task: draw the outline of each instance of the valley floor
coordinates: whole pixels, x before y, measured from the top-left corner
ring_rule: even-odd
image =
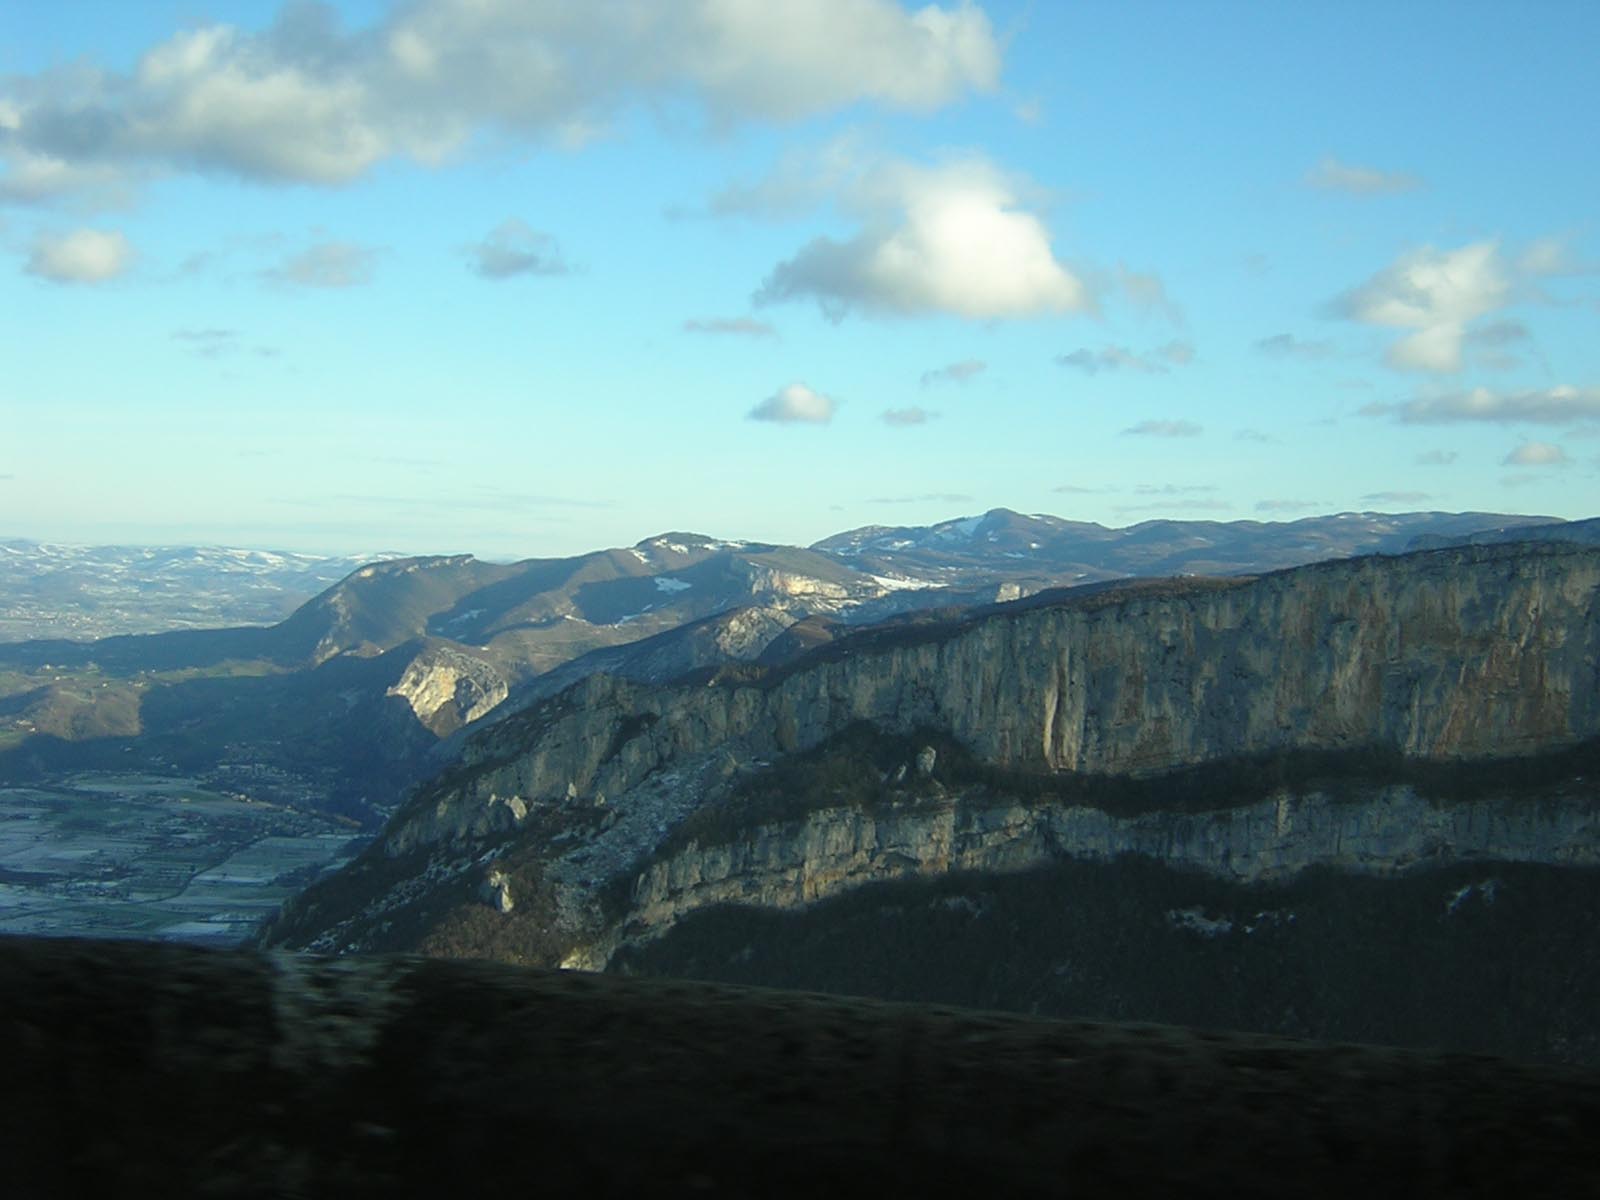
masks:
[[[351,858],[365,841],[336,820],[232,794],[221,794],[188,777],[89,772],[26,788],[0,788],[0,933],[147,938],[220,946],[238,944],[302,886]]]

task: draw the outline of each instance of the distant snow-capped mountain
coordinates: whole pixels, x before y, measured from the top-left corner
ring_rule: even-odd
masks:
[[[392,553],[340,556],[214,546],[80,546],[23,539],[0,540],[0,641],[65,638],[83,640],[126,633],[271,623],[282,619],[305,601],[369,561],[394,557]]]

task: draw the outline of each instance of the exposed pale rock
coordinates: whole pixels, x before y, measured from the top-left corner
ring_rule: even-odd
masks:
[[[629,938],[652,937],[697,908],[728,903],[783,909],[805,905],[865,884],[962,872],[1012,872],[1062,859],[1107,862],[1132,853],[1240,883],[1286,878],[1314,864],[1379,875],[1461,861],[1484,860],[1600,867],[1600,784],[1584,784],[1533,805],[1512,794],[1441,807],[1406,786],[1373,787],[1356,796],[1282,792],[1252,805],[1210,813],[1151,812],[1124,818],[1090,807],[946,800],[898,805],[882,813],[831,807],[798,820],[743,830],[725,844],[689,847],[644,870],[634,886]]]
[[[431,647],[420,654],[408,665],[399,681],[389,688],[385,694],[405,699],[420,722],[436,733],[446,734],[486,714],[508,696],[508,684],[502,674],[489,664],[445,647]]]
[[[490,871],[479,890],[480,900],[504,914],[511,912],[515,906],[510,880],[502,870],[495,868]]]
[[[1552,544],[1475,547],[1325,563],[1253,579],[1084,596],[992,615],[936,634],[849,642],[780,676],[749,684],[654,688],[596,675],[467,744],[467,777],[427,793],[390,827],[385,844],[394,853],[440,839],[481,836],[506,828],[490,794],[557,800],[568,787],[603,790],[616,803],[641,780],[681,759],[736,741],[744,758],[804,750],[859,719],[902,734],[926,726],[946,729],[988,763],[1036,771],[1144,774],[1256,752],[1384,745],[1420,759],[1483,759],[1566,745],[1600,733],[1600,550]]]

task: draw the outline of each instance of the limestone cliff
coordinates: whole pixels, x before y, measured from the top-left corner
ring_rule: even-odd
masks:
[[[407,666],[401,677],[385,694],[405,699],[418,720],[437,735],[444,736],[484,715],[506,698],[509,687],[503,673],[489,663],[442,644],[425,647]]]
[[[1600,549],[1552,544],[1452,548],[1400,557],[1331,562],[1248,580],[1189,580],[1067,592],[981,610],[960,621],[880,627],[839,640],[774,671],[748,668],[660,687],[596,676],[471,738],[461,766],[418,793],[364,858],[291,908],[264,940],[329,949],[406,948],[450,925],[445,950],[599,967],[626,939],[652,936],[692,909],[729,900],[773,906],[800,904],[864,883],[963,869],[1006,872],[1061,857],[1106,861],[1131,852],[1238,880],[1275,878],[1317,863],[1379,873],[1471,858],[1582,866],[1600,862],[1596,783],[1571,771],[1546,779],[1536,797],[1514,785],[1446,802],[1398,776],[1373,775],[1336,795],[1315,777],[1209,795],[1196,807],[1163,784],[1172,771],[1275,755],[1387,752],[1392,763],[1472,763],[1554,752],[1600,736]],[[848,756],[850,779],[826,773],[786,810],[780,768],[860,727],[884,738],[943,738],[971,760],[966,776],[929,766],[908,776],[916,744],[898,769]],[[1152,780],[1135,812],[1105,800],[1098,781]],[[866,777],[870,803],[833,795]]]
[[[1571,744],[1600,732],[1600,550],[1555,544],[1476,547],[1325,563],[1248,580],[1179,582],[1094,593],[1057,593],[1054,602],[997,608],[956,626],[867,633],[841,641],[779,673],[688,686],[646,687],[597,676],[498,726],[466,748],[463,771],[420,795],[385,836],[390,852],[512,829],[503,800],[516,797],[524,808],[561,801],[569,790],[619,797],[648,775],[725,745],[743,759],[813,747],[853,721],[866,720],[895,733],[929,726],[947,731],[987,763],[1033,771],[1146,775],[1193,763],[1294,748],[1391,747],[1419,759],[1485,759]]]
[[[1131,853],[1239,883],[1287,878],[1313,865],[1384,875],[1472,860],[1600,867],[1600,788],[1576,786],[1547,791],[1535,803],[1525,794],[1506,793],[1444,806],[1407,785],[1362,787],[1353,794],[1285,790],[1238,808],[1199,813],[1149,812],[1124,816],[1087,806],[1027,804],[986,795],[915,795],[878,811],[837,807],[813,812],[798,820],[753,826],[713,844],[692,843],[642,870],[632,889],[626,926],[575,953],[570,964],[601,970],[620,945],[656,937],[691,912],[722,903],[777,909],[796,908],[862,885],[959,871],[983,874],[1024,870],[1064,858],[1106,863]]]

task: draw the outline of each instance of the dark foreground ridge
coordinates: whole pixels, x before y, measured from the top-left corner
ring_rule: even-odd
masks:
[[[827,1195],[846,1184],[887,1195],[1484,1196],[1591,1194],[1600,1182],[1600,1073],[1503,1061],[1140,1026],[1058,1021],[700,984],[637,980],[413,958],[317,959],[78,940],[0,939],[1,1157],[8,1196],[118,1194],[251,1196],[517,1194]]]

